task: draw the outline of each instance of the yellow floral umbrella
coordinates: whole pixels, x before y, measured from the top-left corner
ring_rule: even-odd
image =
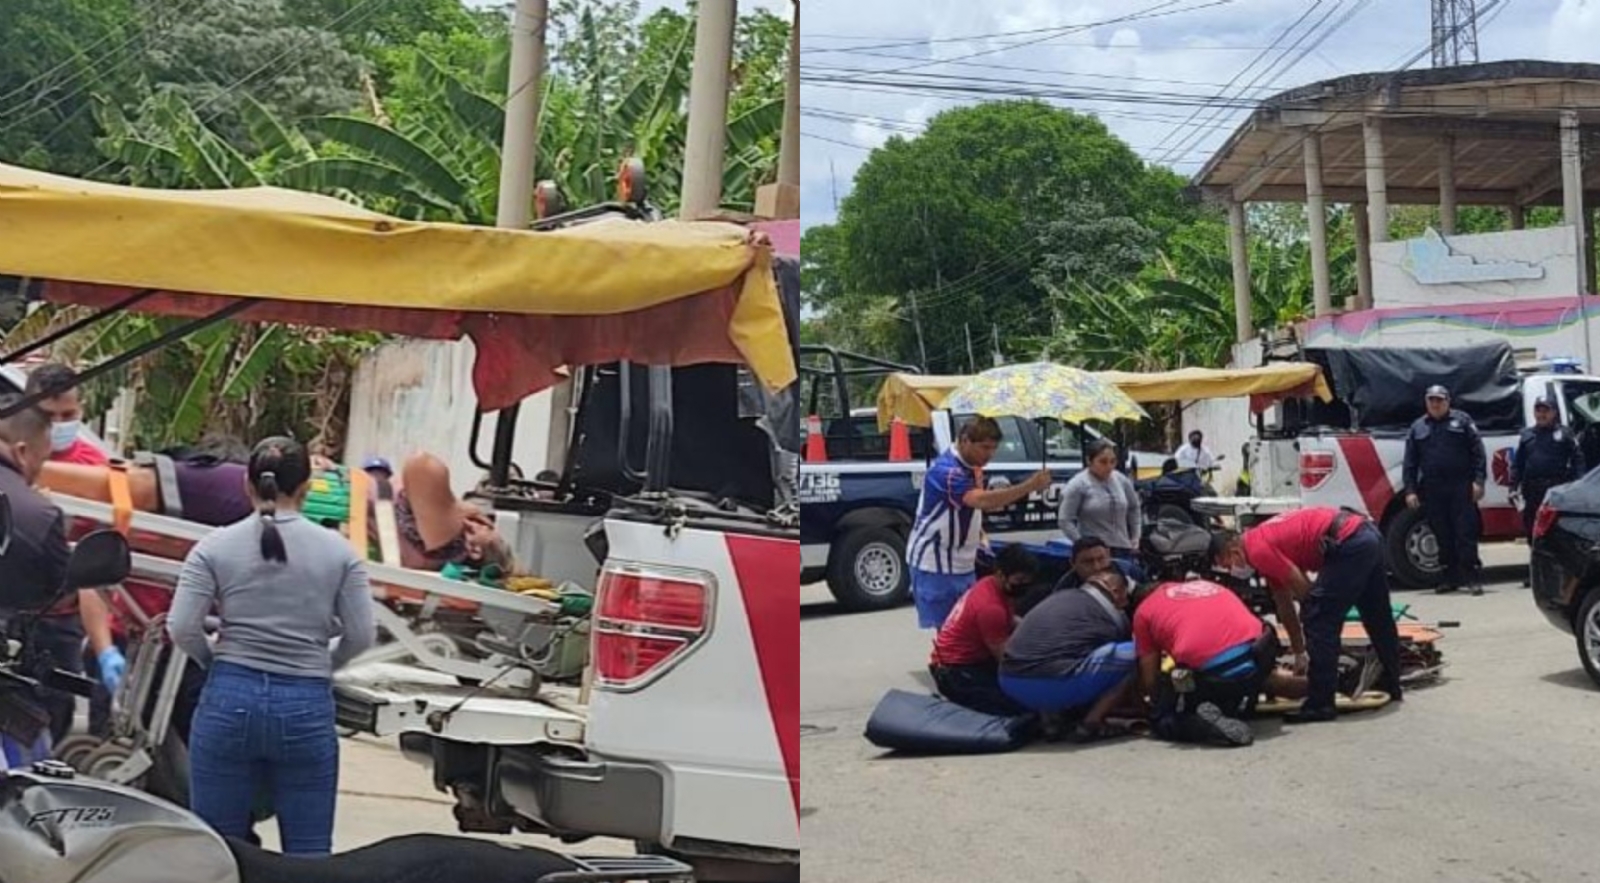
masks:
[[[1035,420],[1051,419],[1078,424],[1093,420],[1111,421],[1148,419],[1149,415],[1141,406],[1114,384],[1089,372],[1067,366],[1043,362],[996,367],[976,375],[951,393],[942,406],[954,412],[975,413],[986,416],[1010,416]]]

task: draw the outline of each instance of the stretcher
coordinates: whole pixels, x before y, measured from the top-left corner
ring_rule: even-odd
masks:
[[[1384,707],[1392,700],[1387,693],[1380,691],[1365,691],[1353,696],[1341,694],[1336,695],[1335,706],[1338,713],[1344,713],[1373,710]],[[1304,700],[1273,697],[1264,699],[1256,705],[1256,716],[1277,716],[1300,710]]]
[[[493,682],[507,689],[522,690],[537,687],[537,675],[527,669],[505,670],[514,660],[483,648],[484,638],[498,648],[520,650],[519,655],[530,654],[540,648],[520,646],[545,631],[532,626],[557,620],[562,604],[547,598],[449,579],[434,573],[368,561],[367,568],[376,602],[374,612],[378,627],[394,640],[376,647],[358,659],[359,663],[393,661],[409,657],[422,666],[468,681]],[[182,561],[194,544],[214,529],[210,526],[165,515],[124,509],[117,505],[52,492],[48,495],[70,521],[72,537],[109,525],[123,530],[134,550],[134,571],[130,580],[148,590],[151,586],[169,590],[176,582]],[[128,587],[119,587],[120,610],[140,609]]]

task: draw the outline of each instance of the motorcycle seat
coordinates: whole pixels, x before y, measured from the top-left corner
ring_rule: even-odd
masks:
[[[535,883],[548,876],[578,870],[580,866],[567,857],[551,851],[447,835],[417,834],[392,838],[326,858],[293,857],[271,852],[231,838],[228,844],[237,862],[242,883],[453,883],[460,880],[475,883]]]

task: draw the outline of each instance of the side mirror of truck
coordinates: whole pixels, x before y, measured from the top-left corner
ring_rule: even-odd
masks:
[[[131,571],[131,550],[125,537],[113,530],[99,530],[86,535],[75,545],[67,564],[67,572],[63,591],[74,591],[85,588],[114,585],[125,580]]]

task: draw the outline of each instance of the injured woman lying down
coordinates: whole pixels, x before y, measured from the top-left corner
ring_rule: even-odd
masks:
[[[497,531],[490,516],[453,494],[448,466],[436,456],[418,452],[404,463],[394,506],[401,565],[408,568],[437,571],[452,563],[477,567],[496,565],[506,573],[514,570],[509,544]],[[247,465],[210,454],[177,458],[144,457],[127,466],[129,495],[133,509],[176,517],[213,526],[228,525],[256,514],[247,491]],[[47,462],[38,482],[47,490],[103,502],[112,502],[111,467]]]

